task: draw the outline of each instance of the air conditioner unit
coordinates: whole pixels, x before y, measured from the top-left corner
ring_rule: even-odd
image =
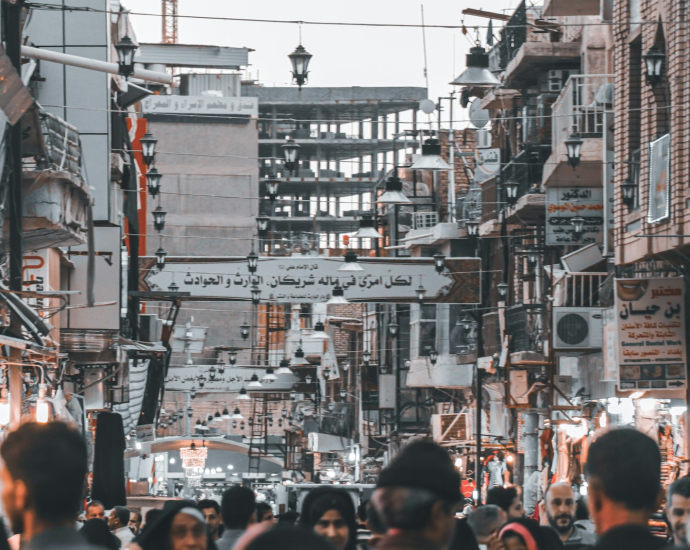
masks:
[[[554,349],[568,350],[587,349],[601,349],[603,345],[603,308],[554,307],[554,324],[553,329]]]
[[[436,443],[455,441],[466,441],[471,439],[471,432],[469,415],[465,413],[459,414],[435,414],[431,415],[432,438]]]
[[[476,147],[479,149],[491,148],[491,135],[489,129],[477,129],[476,132]]]

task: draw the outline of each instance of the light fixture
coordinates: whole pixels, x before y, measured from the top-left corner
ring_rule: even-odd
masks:
[[[436,350],[434,349],[433,349],[429,351],[429,356],[430,362],[433,366],[434,365],[437,363],[438,358],[438,354]]]
[[[296,83],[301,90],[302,85],[308,82],[308,76],[309,72],[308,69],[310,60],[313,57],[300,43],[292,53],[288,55],[292,65],[292,70],[293,82]]]
[[[156,266],[157,266],[159,270],[163,270],[165,266],[165,262],[167,254],[167,252],[162,246],[155,252],[156,260]]]
[[[240,327],[241,335],[242,339],[246,340],[249,338],[250,332],[250,327],[245,321]]]
[[[296,395],[297,395],[295,391],[293,390],[292,389],[289,393],[289,396],[292,401],[295,401],[296,399]]]
[[[140,139],[140,143],[142,148],[142,157],[147,167],[150,167],[154,160],[155,159],[157,139],[149,132],[147,131],[144,136]]]
[[[645,63],[646,69],[645,76],[648,83],[653,87],[657,85],[661,82],[663,74],[663,70],[665,59],[665,54],[658,46],[654,45],[642,57]]]
[[[627,206],[628,212],[632,211],[635,204],[637,189],[637,185],[634,181],[630,179],[626,179],[621,185],[621,190],[623,203]]]
[[[368,366],[370,363],[371,358],[371,354],[370,350],[366,349],[362,352],[362,359],[364,364]]]
[[[332,291],[332,295],[326,303],[331,305],[348,304],[348,300],[344,298],[344,290],[340,285],[336,285]]]
[[[210,369],[209,367],[209,374],[211,379],[214,379],[217,371],[216,367],[214,365],[211,365]]]
[[[393,173],[386,181],[385,188],[385,192],[380,197],[376,199],[376,202],[382,204],[410,204],[413,202],[403,193],[403,182],[397,175],[397,173]]]
[[[341,389],[340,391],[340,395],[341,399],[345,399],[347,396],[347,391],[345,389]]]
[[[504,301],[507,296],[507,293],[509,286],[506,282],[502,281],[497,285],[497,289],[500,300],[501,299]]]
[[[253,274],[257,271],[259,257],[252,248],[246,259],[247,259],[248,271]]]
[[[169,286],[168,288],[169,292],[173,293],[177,293],[179,290],[179,286],[173,281]]]
[[[353,236],[353,238],[359,238],[382,239],[383,237],[377,230],[376,232],[374,216],[372,212],[366,212],[361,215],[359,223],[360,226],[358,231]]]
[[[353,250],[348,250],[344,257],[344,262],[342,266],[337,271],[350,272],[358,272],[364,270],[362,266],[358,263],[356,254]]]
[[[255,372],[251,377],[247,387],[252,388],[256,388],[263,387],[261,383],[258,378],[257,374]]]
[[[268,225],[270,221],[270,217],[262,214],[256,217],[257,229],[260,234],[266,234],[268,230]]]
[[[417,288],[415,292],[416,292],[417,299],[419,302],[423,302],[425,298],[427,290],[426,289],[422,284],[421,281],[421,275],[420,278],[420,284],[418,288]]]
[[[539,256],[539,250],[533,247],[527,250],[527,260],[529,265],[533,267],[534,266],[535,266],[538,260]]]
[[[388,327],[388,331],[391,338],[396,338],[398,334],[399,326],[397,323],[393,322],[394,323],[389,323]]]
[[[232,366],[236,365],[237,357],[237,350],[235,349],[230,349],[228,353],[229,360],[229,364]]]
[[[580,216],[576,216],[571,218],[570,222],[573,227],[574,235],[578,241],[582,237],[584,230],[585,219]]]
[[[435,269],[438,273],[442,273],[444,269],[445,265],[445,257],[446,256],[441,253],[437,253],[433,255]]]
[[[566,149],[567,153],[568,163],[574,169],[579,165],[581,157],[581,151],[583,140],[574,132],[569,138],[565,140]]]
[[[329,401],[327,405],[328,410],[332,412],[335,408],[335,404],[333,401]]]
[[[284,418],[287,418],[288,412],[286,408],[283,408],[281,412],[281,416]]]
[[[274,372],[273,368],[269,367],[265,370],[265,373],[261,380],[264,382],[270,383],[276,381],[277,377],[274,373]]]
[[[471,329],[473,324],[473,320],[469,315],[465,314],[463,314],[463,315],[460,319],[460,324],[467,334]]]
[[[223,421],[223,419],[221,413],[218,411],[215,412],[213,421],[218,423]]]
[[[186,409],[187,416],[190,418],[192,417],[194,412],[192,407],[191,406]]]
[[[36,402],[35,418],[36,422],[41,423],[47,423],[50,415],[49,406],[45,399],[46,390],[47,388],[45,384],[39,384],[38,398]]]
[[[233,420],[244,420],[244,418],[240,411],[239,407],[236,407],[233,412],[233,414],[230,418]]]
[[[232,418],[229,413],[229,410],[226,408],[224,408],[222,413],[222,417],[224,420],[228,420]]]
[[[201,431],[205,431],[203,432],[209,431],[209,427],[207,425],[206,421],[203,421],[198,429]]]
[[[241,400],[245,401],[251,399],[248,394],[246,388],[242,387],[239,392],[237,399],[237,400]]]
[[[135,52],[138,47],[126,34],[115,47],[118,57],[118,73],[125,78],[129,77],[134,71],[134,56]]]
[[[159,232],[163,230],[165,226],[165,221],[167,212],[163,210],[159,204],[152,213],[154,229]]]
[[[519,187],[519,182],[513,179],[509,179],[504,183],[504,187],[506,194],[507,202],[512,205],[516,203],[517,199],[517,195]]]
[[[155,167],[149,170],[146,174],[147,187],[149,195],[153,197],[157,196],[160,192],[160,187],[162,176]]]
[[[277,197],[279,185],[281,180],[277,178],[275,174],[271,174],[268,178],[264,180],[266,188],[266,192],[268,196],[270,203],[273,204]]]
[[[312,376],[310,375],[306,375],[305,378],[305,383],[307,384],[311,384],[312,382]]]
[[[291,361],[293,365],[309,365],[310,363],[305,358],[305,354],[300,344],[294,353]]]
[[[289,368],[290,364],[288,360],[284,358],[280,363],[278,370],[277,369],[276,374],[293,374],[292,370]]]
[[[323,321],[319,321],[313,326],[312,338],[326,340],[330,338],[328,334],[325,331],[325,327]]]
[[[331,372],[331,368],[330,366],[326,366],[322,369],[324,377],[327,379],[330,377]]]
[[[260,298],[261,296],[261,291],[259,287],[257,282],[255,281],[252,286],[251,290],[252,304],[255,305],[259,305],[261,300]]]
[[[411,170],[442,171],[448,171],[454,168],[441,157],[441,146],[439,140],[434,137],[429,137],[422,145],[422,155],[410,166]]]
[[[477,237],[478,233],[479,223],[478,219],[474,218],[475,219],[465,219],[465,226],[468,236],[472,238]]]
[[[468,87],[495,87],[501,85],[500,81],[493,75],[489,69],[489,56],[483,47],[477,45],[470,49],[470,53],[466,57],[466,62],[467,68],[453,81],[449,84]]]
[[[289,135],[286,139],[286,143],[281,146],[285,158],[284,165],[286,170],[292,175],[297,171],[297,162],[299,155],[300,145],[294,142],[294,141]]]

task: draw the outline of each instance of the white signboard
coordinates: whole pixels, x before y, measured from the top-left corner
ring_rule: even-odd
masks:
[[[592,244],[599,244],[603,242],[604,209],[603,202],[603,191],[602,187],[592,188],[579,187],[567,188],[560,188],[548,187],[546,195],[546,245]],[[571,220],[576,217],[585,219],[583,235],[577,236]]]
[[[148,424],[146,425],[140,425],[135,427],[136,433],[136,440],[141,443],[146,442],[150,442],[155,441],[155,426],[152,424]]]
[[[238,392],[244,387],[250,394],[254,391],[273,392],[290,391],[293,385],[299,381],[294,374],[275,374],[277,380],[270,382],[262,382],[262,387],[254,389],[247,386],[252,375],[256,374],[260,381],[265,373],[265,367],[252,368],[248,367],[225,367],[213,364],[213,374],[211,374],[211,366],[196,366],[170,366],[165,382],[165,391],[189,391],[193,389],[197,391],[210,392],[218,391],[225,392]]]
[[[352,301],[412,302],[417,300],[417,289],[422,285],[426,291],[425,301],[452,303],[480,303],[480,260],[476,258],[446,258],[444,271],[437,274],[432,258],[360,258],[359,263],[364,270],[357,272],[343,272],[338,269],[344,265],[343,258],[297,256],[293,257],[261,257],[255,274],[249,273],[246,258],[168,258],[163,271],[157,268],[153,259],[141,263],[145,274],[143,291],[167,291],[174,281],[180,292],[190,293],[190,299],[252,300],[252,288],[259,288],[261,302],[295,303],[316,303],[328,301],[336,284],[343,288],[345,298]]]
[[[153,95],[141,100],[142,109],[145,114],[154,114],[221,115],[238,115],[254,117],[258,116],[258,98],[246,97],[225,97],[199,96]]]
[[[668,218],[670,214],[670,190],[669,186],[670,182],[669,178],[670,172],[670,134],[666,134],[660,138],[650,143],[649,150],[650,161],[649,184],[649,198],[648,223],[654,223],[662,221]]]
[[[475,153],[475,157],[476,165],[474,175],[474,182],[481,183],[488,180],[497,175],[500,169],[500,149],[496,148],[492,148],[490,149],[478,149]]]
[[[684,280],[680,278],[654,278],[650,279],[615,279],[615,311],[618,327],[619,389],[624,390],[651,390],[680,389],[686,387],[686,344],[685,339]]]

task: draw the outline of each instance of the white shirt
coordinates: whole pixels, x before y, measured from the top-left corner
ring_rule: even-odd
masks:
[[[113,534],[118,537],[121,542],[121,547],[124,548],[134,539],[134,535],[128,526],[124,526],[113,531]]]

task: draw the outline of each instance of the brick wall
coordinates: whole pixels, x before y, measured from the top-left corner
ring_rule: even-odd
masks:
[[[458,154],[458,150],[465,152],[474,152],[476,148],[476,130],[473,128],[467,128],[460,130],[454,130],[454,139],[457,146],[455,152],[454,162],[455,176],[455,194],[456,198],[469,187],[471,181],[468,176],[463,160]],[[439,177],[440,205],[439,211],[441,221],[447,221],[448,207],[448,172],[441,172]],[[441,130],[439,137],[441,144],[441,155],[448,163],[450,149],[449,130]],[[466,159],[471,169],[474,165],[473,159]]]

